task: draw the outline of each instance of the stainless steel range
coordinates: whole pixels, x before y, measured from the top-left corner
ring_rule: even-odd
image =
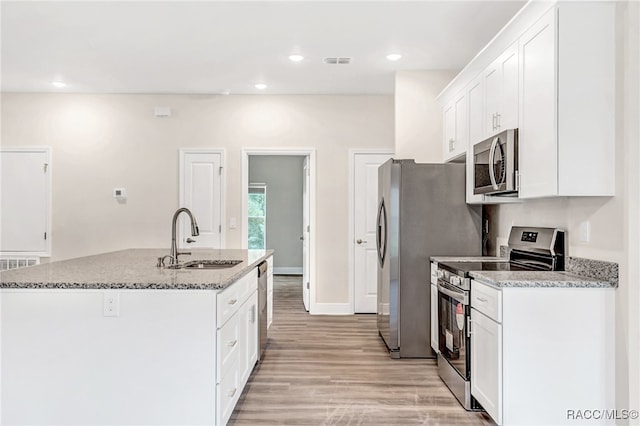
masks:
[[[554,228],[524,227],[512,227],[508,243],[510,251],[509,259],[465,262],[439,262],[437,271],[438,283],[438,374],[467,411],[483,409],[470,394],[470,354],[473,349],[470,344],[469,324],[471,307],[470,302],[471,283],[470,272],[487,270],[496,271],[564,270],[566,253],[564,231]]]

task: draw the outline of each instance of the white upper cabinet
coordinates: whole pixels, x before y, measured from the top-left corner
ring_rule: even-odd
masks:
[[[437,97],[443,106],[444,126],[444,161],[465,159],[467,163],[467,203],[495,203],[512,202],[523,199],[562,196],[615,196],[615,95],[616,39],[616,2],[560,2],[528,2],[516,15]],[[507,129],[518,129],[519,194],[517,198],[490,197],[473,194],[473,145]]]
[[[615,4],[606,2],[567,2],[551,9],[520,37],[520,109],[519,134],[520,198],[533,198],[555,196],[614,196],[615,156]]]
[[[461,92],[450,101],[443,109],[443,119],[444,139],[443,144],[444,162],[449,161],[460,157],[466,152],[468,140],[467,111],[467,100],[465,92]]]
[[[502,54],[484,71],[483,76],[485,91],[484,128],[484,136],[488,137],[503,130],[518,127],[518,43],[515,42]],[[483,139],[472,142],[476,143]]]
[[[473,180],[474,168],[473,145],[478,142],[482,141],[485,137],[484,106],[484,80],[482,76],[478,76],[467,86],[468,120],[468,127],[469,141],[466,156],[466,202],[470,204],[479,204],[483,203],[485,198],[483,194],[474,194],[474,185]]]

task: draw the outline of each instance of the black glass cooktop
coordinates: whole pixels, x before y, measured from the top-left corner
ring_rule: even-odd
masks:
[[[471,271],[523,271],[532,270],[511,263],[507,261],[489,261],[485,262],[446,262],[437,264],[440,268],[448,270],[461,276],[465,276]]]

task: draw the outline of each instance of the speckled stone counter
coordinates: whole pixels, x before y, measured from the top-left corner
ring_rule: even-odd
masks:
[[[191,249],[192,255],[180,255],[180,261],[199,260],[242,260],[238,265],[225,269],[200,269],[194,270],[157,268],[157,258],[169,254],[169,249],[128,249],[114,252],[72,259],[7,271],[0,272],[0,288],[37,288],[86,289],[191,289],[202,290],[223,289],[243,276],[262,261],[273,254],[273,250],[255,250],[223,249],[219,250]]]
[[[609,288],[616,287],[616,284],[606,280],[581,276],[562,271],[555,272],[549,271],[470,271],[471,277],[487,284],[502,288],[507,287],[533,287],[548,288],[553,287],[564,288],[568,287],[577,288]]]

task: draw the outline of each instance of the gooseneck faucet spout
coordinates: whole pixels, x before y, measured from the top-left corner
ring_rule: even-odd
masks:
[[[177,249],[176,238],[176,234],[177,220],[180,214],[184,212],[189,216],[191,225],[191,236],[199,236],[199,229],[197,225],[197,221],[189,209],[183,207],[178,209],[174,214],[172,221],[172,239],[171,244],[170,259],[171,265],[176,265],[178,262],[178,256],[181,254],[191,254],[186,252],[179,253]]]

